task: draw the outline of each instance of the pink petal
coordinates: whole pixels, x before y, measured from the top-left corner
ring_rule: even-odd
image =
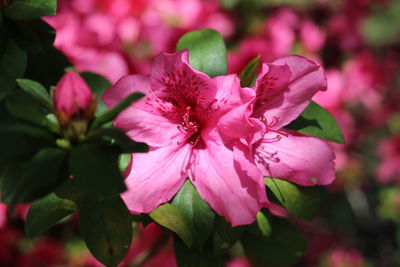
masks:
[[[246,92],[242,92],[242,88],[240,86],[240,81],[236,74],[229,74],[231,75],[217,76],[213,78],[215,82],[217,87],[217,91],[215,97],[219,104],[220,103],[222,108],[229,110],[231,105],[237,105],[242,102],[242,98],[246,98]],[[248,97],[247,101],[250,101],[252,98]]]
[[[254,90],[250,88],[240,88],[240,81],[236,75],[227,75],[225,76],[218,76],[214,78],[216,82],[218,90],[216,97],[217,101],[217,105],[221,102],[224,114],[218,120],[218,130],[224,139],[225,142],[229,143],[236,139],[248,137],[250,135],[255,132],[253,124],[248,118],[249,118],[252,112],[251,102],[255,96]]]
[[[233,226],[249,224],[255,220],[256,214],[261,208],[262,204],[258,198],[260,190],[265,190],[263,185],[260,189],[260,185],[253,180],[246,177],[239,176],[234,167],[233,152],[221,144],[213,142],[208,142],[205,149],[196,149],[194,152],[189,174],[190,179],[197,189],[202,198],[210,205],[212,209],[222,216],[224,216]]]
[[[146,94],[150,91],[150,82],[148,76],[142,75],[127,75],[118,80],[116,83],[103,94],[102,99],[110,109],[114,106],[129,95],[135,92],[140,92]]]
[[[335,157],[334,153],[329,145],[324,141],[320,139],[312,137],[289,134],[288,138],[284,136],[278,141],[272,141],[276,136],[276,134],[266,134],[261,142],[257,144],[254,151],[257,164],[265,176],[284,179],[304,186],[321,185],[326,185],[331,183],[335,177],[334,161]]]
[[[258,198],[261,203],[267,203],[269,202],[267,198],[266,193],[263,174],[258,167],[255,162],[251,152],[248,146],[240,142],[236,142],[233,147],[234,157],[234,166],[239,176],[243,179],[249,180],[253,180],[258,186],[257,190]]]
[[[214,100],[217,89],[214,80],[205,74],[194,69],[188,64],[189,54],[187,50],[185,50],[172,54],[161,54],[156,57],[152,66],[150,77],[151,77],[151,87],[155,95],[160,98],[171,100],[178,104],[184,104],[185,106],[179,108],[186,108],[186,106],[194,106],[198,105],[206,109]]]
[[[270,213],[276,216],[284,218],[289,218],[291,215],[289,211],[285,208],[279,204],[273,202],[269,202],[265,204],[265,207],[269,209]]]
[[[168,201],[174,196],[183,184],[187,176],[186,170],[187,160],[191,146],[189,145],[181,146],[173,145],[153,150],[145,154],[133,154],[132,165],[132,169],[125,181],[128,189],[122,196],[129,209],[136,213],[148,213],[159,205]]]
[[[166,117],[153,111],[149,106],[148,108],[146,104],[147,96],[146,99],[141,100],[137,103],[123,111],[116,119],[114,122],[115,127],[122,129],[132,139],[137,142],[142,142],[146,143],[151,147],[175,146],[185,137],[177,128],[178,123],[172,121]]]
[[[326,79],[324,71],[322,67],[303,57],[297,56],[291,56],[289,57],[281,58],[268,65],[269,69],[273,71],[271,75],[276,76],[278,83],[278,87],[283,86],[288,72],[284,70],[287,64],[291,74],[287,90],[271,88],[274,92],[269,95],[269,99],[262,106],[262,110],[265,111],[264,116],[268,122],[274,121],[274,117],[278,118],[277,124],[274,124],[274,128],[278,129],[288,124],[299,116],[299,115],[309,103],[315,93],[326,90]],[[277,94],[279,90],[281,94]]]
[[[73,71],[68,71],[63,75],[61,79],[57,84],[54,93],[54,104],[57,111],[61,111],[71,117],[78,113],[79,110],[86,110],[89,106],[91,102],[92,98],[91,91],[86,83],[80,75]]]
[[[255,85],[256,93],[256,101],[254,107],[253,117],[261,117],[265,115],[269,115],[269,109],[274,107],[278,107],[283,104],[284,100],[285,92],[290,90],[288,89],[291,74],[290,70],[287,64],[282,65],[266,64],[262,64],[262,70],[256,81]]]

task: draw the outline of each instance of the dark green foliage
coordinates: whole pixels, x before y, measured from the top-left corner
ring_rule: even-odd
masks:
[[[285,127],[285,128],[297,131],[304,134],[321,138],[329,141],[336,142],[342,144],[345,142],[341,130],[336,121],[330,113],[315,102],[311,102],[298,118]]]

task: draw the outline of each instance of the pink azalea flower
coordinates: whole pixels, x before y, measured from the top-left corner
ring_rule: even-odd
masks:
[[[259,130],[249,135],[246,140],[242,139],[241,143],[251,145],[249,150],[242,146],[242,151],[235,150],[235,160],[242,170],[249,172],[260,180],[264,176],[284,179],[305,186],[330,184],[335,179],[334,163],[335,155],[327,142],[317,138],[307,136],[291,131],[282,128],[299,116],[315,93],[322,90],[326,90],[326,78],[322,67],[302,57],[294,56],[279,59],[269,64],[263,64],[261,72],[256,81],[253,92],[253,100],[250,104],[247,113],[249,123]],[[259,172],[254,172],[254,165],[258,166]],[[272,212],[281,213],[276,211],[276,207],[272,206]]]
[[[326,38],[326,33],[321,29],[313,22],[310,20],[306,19],[301,23],[300,32],[300,38],[303,44],[307,50],[308,52],[313,53],[317,52],[321,49],[325,42]]]
[[[299,22],[298,16],[291,10],[286,8],[282,8],[274,12],[266,21],[261,24],[255,36],[244,38],[239,42],[237,50],[228,54],[229,72],[232,73],[240,73],[250,60],[261,54],[261,60],[268,62],[275,60],[278,58],[288,55],[296,40],[295,30]]]
[[[59,119],[60,123],[67,121],[78,114],[82,114],[88,110],[92,102],[92,94],[87,84],[75,71],[69,71],[64,74],[60,81],[57,84],[54,93],[54,105],[56,112],[57,116]]]
[[[337,248],[331,252],[328,257],[327,262],[327,266],[330,267],[360,267],[364,266],[365,263],[362,255],[359,251],[354,249],[350,250],[342,248]]]
[[[79,71],[89,71],[101,74],[106,77],[112,82],[116,82],[120,77],[129,73],[148,73],[150,63],[156,55],[162,52],[169,52],[174,51],[178,39],[182,34],[191,30],[208,27],[214,29],[219,30],[224,37],[233,34],[233,24],[230,18],[221,11],[219,0],[137,0],[133,1],[127,0],[59,0],[57,13],[55,16],[46,17],[45,21],[55,28],[57,32],[55,47],[63,52]]]
[[[0,203],[0,228],[6,225],[7,219],[7,205],[2,203]]]
[[[228,261],[226,265],[228,267],[251,267],[253,266],[246,258],[242,257],[237,257],[239,258],[235,258]]]
[[[379,182],[386,184],[390,182],[395,179],[399,182],[400,174],[400,134],[381,141],[378,146],[377,150],[378,154],[381,158],[381,161],[377,168],[376,172],[377,176]]]
[[[147,213],[174,196],[188,177],[204,200],[219,214],[223,216],[235,226],[253,222],[256,214],[266,201],[265,189],[262,179],[253,179],[252,173],[238,171],[234,163],[234,147],[225,144],[231,139],[226,133],[238,132],[237,124],[244,106],[243,103],[249,101],[247,93],[241,90],[239,80],[236,75],[220,76],[213,78],[193,69],[188,63],[188,51],[173,54],[161,54],[155,60],[149,76],[137,75],[125,76],[104,94],[103,99],[110,108],[134,90],[147,93],[145,99],[125,110],[115,121],[115,126],[124,130],[135,141],[148,143],[151,152],[144,154],[133,154],[130,173],[126,179],[128,191],[122,195],[131,212]],[[252,172],[258,169],[254,166]]]

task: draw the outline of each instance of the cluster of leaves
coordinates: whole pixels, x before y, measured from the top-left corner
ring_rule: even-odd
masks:
[[[130,246],[132,235],[132,217],[119,195],[126,190],[119,166],[121,154],[147,151],[147,145],[134,142],[121,131],[112,127],[111,122],[121,111],[144,95],[136,93],[129,96],[117,106],[109,111],[99,97],[111,85],[108,81],[94,73],[81,73],[93,92],[97,97],[98,108],[93,119],[73,118],[68,128],[61,127],[55,117],[52,96],[54,86],[70,65],[67,59],[53,47],[55,31],[39,18],[56,12],[56,0],[15,0],[13,1],[0,1],[0,39],[0,157],[1,201],[11,206],[34,201],[28,213],[26,224],[26,230],[28,237],[32,238],[40,234],[65,217],[79,210],[80,214],[80,232],[88,247],[94,256],[105,264],[114,266],[122,260]],[[72,127],[75,134],[69,133]]]
[[[0,169],[2,202],[12,205],[34,201],[27,216],[26,227],[27,235],[32,238],[42,233],[67,216],[79,210],[80,231],[91,253],[100,261],[109,266],[116,266],[128,251],[132,237],[132,221],[138,220],[144,223],[153,221],[174,232],[174,244],[178,265],[183,266],[219,266],[223,264],[222,255],[239,240],[249,259],[257,266],[285,266],[298,260],[306,248],[305,238],[290,221],[274,217],[265,209],[257,213],[257,221],[251,225],[232,228],[222,217],[217,216],[201,198],[191,183],[187,181],[173,200],[158,207],[148,215],[132,216],[119,195],[126,190],[121,171],[129,153],[146,151],[146,146],[132,141],[121,131],[110,126],[110,122],[125,108],[141,97],[140,93],[131,95],[114,108],[108,111],[99,98],[96,116],[89,121],[73,121],[74,127],[82,129],[81,134],[71,139],[58,124],[53,109],[51,88],[60,79],[69,63],[65,57],[52,47],[55,32],[39,17],[55,13],[56,0],[15,0],[1,5],[0,20],[0,85]],[[188,33],[178,41],[177,50],[188,49],[190,53],[190,65],[212,77],[227,74],[226,47],[221,35],[211,30],[201,30]],[[319,188],[302,188],[280,179],[266,178],[265,183],[271,200],[285,207],[292,215],[305,219],[311,219],[318,210]],[[343,138],[339,128],[330,114],[316,103],[311,103],[299,118],[286,127],[298,132],[336,142],[343,143]],[[90,73],[81,74],[95,94],[99,97],[110,84],[100,76]],[[260,58],[256,58],[245,68],[240,76],[242,86],[251,86],[256,78]]]

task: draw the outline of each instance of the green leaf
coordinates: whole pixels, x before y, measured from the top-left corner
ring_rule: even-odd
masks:
[[[293,214],[304,219],[310,220],[310,219],[314,218],[319,209],[320,192],[318,187],[301,187],[294,184],[281,179],[265,178],[265,183],[273,193],[280,203],[286,208]]]
[[[244,68],[239,77],[241,81],[241,87],[252,87],[257,77],[257,71],[259,66],[260,56],[258,56],[255,58],[247,64],[248,65]]]
[[[54,192],[59,198],[71,200],[79,206],[80,206],[85,197],[84,193],[83,193],[77,185],[76,179],[68,179],[65,181],[58,187],[56,189]]]
[[[127,154],[121,154],[119,158],[119,168],[121,172],[124,172],[128,166],[130,162],[131,158],[131,156],[133,155],[125,153]]]
[[[4,28],[0,28],[0,92],[0,100],[4,98],[6,94],[12,90],[16,85],[16,79],[22,77],[25,71],[27,63],[27,55],[25,51],[19,47],[15,41],[8,34]]]
[[[21,162],[31,157],[40,149],[46,146],[52,145],[54,142],[54,136],[46,130],[16,120],[7,112],[4,101],[0,101],[0,169],[8,163],[14,161]]]
[[[42,128],[34,126],[18,121],[11,117],[10,117],[6,120],[2,120],[2,118],[0,118],[0,132],[8,133],[12,133],[16,134],[17,133],[27,135],[38,139],[42,139],[47,140],[53,142],[55,138],[55,136],[50,132]]]
[[[186,224],[184,216],[181,211],[174,206],[169,203],[164,203],[166,204],[161,205],[152,211],[149,215],[154,221],[163,226],[176,233],[183,241],[188,247],[192,247],[193,241],[192,233],[190,227]]]
[[[45,231],[70,214],[77,210],[76,204],[70,200],[64,199],[58,197],[53,192],[45,197],[34,202],[31,206],[27,215],[25,226],[25,232],[29,238],[33,238],[37,236]]]
[[[266,238],[268,238],[271,234],[272,232],[271,225],[267,217],[263,212],[259,211],[257,214],[256,221],[258,228],[261,232],[262,236],[263,236]]]
[[[213,234],[212,238],[213,242],[214,254],[216,255],[220,254],[224,252],[234,245],[239,239],[243,232],[244,228],[243,226],[232,227],[230,223],[226,221],[224,217],[217,216],[215,222]]]
[[[223,267],[223,261],[220,255],[214,255],[211,250],[211,246],[205,246],[202,250],[195,248],[188,248],[175,234],[174,239],[174,248],[177,264],[180,267]]]
[[[3,202],[8,204],[25,203],[35,200],[48,194],[56,188],[67,176],[65,165],[66,153],[62,150],[54,148],[45,148],[40,151],[28,162],[8,165],[5,170],[2,179],[2,184],[1,189]]]
[[[44,145],[42,142],[38,142],[38,140],[28,137],[18,132],[14,133],[15,132],[4,132],[0,131],[0,169],[2,169],[8,164],[14,162],[19,162],[28,156],[28,157],[38,149]]]
[[[188,226],[191,231],[192,235],[192,246],[195,247],[201,248],[207,240],[211,234],[213,229],[215,214],[204,200],[203,201],[195,188],[188,179],[172,201],[172,205],[183,214],[185,222]]]
[[[128,96],[118,104],[108,111],[104,113],[95,119],[91,127],[92,131],[100,127],[106,123],[111,121],[115,119],[119,113],[123,111],[126,108],[130,106],[133,102],[138,100],[144,96],[142,93],[134,92],[136,93],[133,93]]]
[[[196,69],[207,74],[211,77],[221,75],[225,75],[227,72],[227,57],[226,46],[222,37],[217,31],[209,29],[205,29],[201,30],[193,31],[184,35],[178,42],[177,47],[177,51],[189,49],[190,65]]]
[[[106,105],[101,98],[103,94],[107,89],[111,87],[111,84],[107,79],[100,75],[94,73],[88,72],[83,72],[82,74],[81,72],[81,77],[86,81],[92,92],[96,94],[97,98],[97,108],[96,115],[104,114],[107,110],[107,106]]]
[[[9,6],[4,9],[4,14],[8,17],[15,20],[22,20],[33,19],[56,14],[57,0],[14,0]]]
[[[52,124],[46,117],[46,113],[42,109],[40,103],[30,95],[22,91],[18,91],[11,94],[5,99],[5,104],[8,111],[12,116],[22,121],[26,122],[30,124],[35,125],[47,130],[52,131],[57,131]]]
[[[132,218],[130,213],[120,196],[109,198],[87,199],[84,201],[80,207],[80,232],[88,248],[95,258],[107,266],[117,266],[125,256],[129,249],[132,238]]]
[[[270,266],[273,267],[288,266],[297,262],[302,256],[307,246],[304,236],[288,221],[275,217],[268,217],[268,220],[271,224],[272,233],[268,238],[248,232],[244,233],[241,239],[246,255],[255,267],[266,267]]]
[[[84,193],[96,196],[108,196],[117,195],[125,191],[126,189],[123,178],[119,169],[118,162],[119,152],[114,148],[105,146],[99,147],[94,144],[84,144],[77,147],[71,152],[69,160],[69,167],[76,180],[77,185]]]
[[[88,138],[89,141],[96,140],[103,140],[110,144],[115,145],[120,148],[121,152],[126,153],[131,153],[146,152],[148,151],[148,147],[145,143],[141,143],[135,142],[126,135],[122,130],[115,128],[101,128],[91,133],[91,134]]]
[[[284,128],[290,129],[307,135],[313,136],[324,139],[330,141],[342,144],[344,143],[344,138],[340,128],[337,123],[333,116],[326,110],[315,102],[311,102],[298,118]]]
[[[45,88],[39,83],[35,81],[27,79],[17,79],[17,82],[20,87],[27,93],[37,100],[49,111],[51,111],[52,107],[52,101],[49,94]]]

